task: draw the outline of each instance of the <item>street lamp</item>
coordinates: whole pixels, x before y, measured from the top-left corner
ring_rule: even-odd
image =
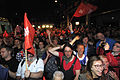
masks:
[[[75,22],[75,25],[79,25],[79,22]]]
[[[45,28],[45,25],[42,25],[42,28]]]
[[[39,29],[42,27],[38,26]]]
[[[55,0],[55,3],[57,3],[57,0]]]
[[[53,25],[50,25],[50,28],[53,28]]]
[[[46,25],[46,28],[49,28],[49,25]]]
[[[35,25],[32,25],[32,27],[35,27]]]

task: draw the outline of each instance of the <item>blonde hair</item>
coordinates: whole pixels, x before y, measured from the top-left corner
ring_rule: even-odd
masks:
[[[62,71],[55,71],[53,75],[53,80],[63,80],[64,79],[64,75]]]

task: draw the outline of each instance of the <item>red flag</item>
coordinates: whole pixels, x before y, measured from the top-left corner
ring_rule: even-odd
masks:
[[[8,37],[9,36],[6,30],[5,29],[5,33],[4,31],[3,37]]]
[[[82,2],[81,2],[73,16],[76,17],[85,16],[83,15],[89,14],[97,9],[97,7],[92,5],[88,3],[86,4]]]
[[[24,19],[24,28],[25,34],[24,32],[25,36],[25,50],[29,49],[28,51],[32,53],[33,55],[34,53],[33,54],[34,49],[33,46],[33,42],[35,31],[35,30],[32,26],[27,17],[27,14],[25,12]],[[30,49],[30,48],[31,48],[32,49]]]
[[[87,5],[88,13],[89,14],[97,9],[97,6],[94,6],[88,3]]]

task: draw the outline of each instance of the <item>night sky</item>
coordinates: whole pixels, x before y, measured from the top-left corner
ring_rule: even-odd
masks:
[[[23,19],[24,13],[27,12],[28,18],[40,18],[38,17],[42,18],[41,21],[43,20],[43,22],[45,18],[49,18],[48,19],[52,17],[54,17],[54,12],[53,14],[54,10],[52,5],[51,7],[52,2],[54,5],[54,0],[53,1],[51,0],[13,0],[15,1],[11,0],[2,0],[1,5],[3,7],[0,7],[0,16],[3,17],[7,17],[9,19],[13,19],[13,20],[17,18],[17,19],[22,21]]]
[[[0,15],[0,17],[6,17],[11,20],[15,20],[17,19],[21,21],[23,21],[23,16],[26,11],[28,14],[28,18],[37,18],[42,19],[39,21],[46,21],[46,19],[49,20],[51,20],[55,18],[55,14],[56,4],[54,1],[55,0],[1,0]],[[97,6],[98,6],[98,10],[95,12],[100,12],[98,13],[105,11],[115,9],[120,9],[119,1],[117,0],[89,0],[89,1]],[[64,2],[68,1],[70,0],[63,0],[63,3]],[[59,0],[61,1],[62,1],[62,0]]]

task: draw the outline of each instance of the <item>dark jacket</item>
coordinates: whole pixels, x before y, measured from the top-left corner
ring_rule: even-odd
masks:
[[[0,80],[7,80],[8,76],[8,69],[7,68],[3,68],[0,64]]]
[[[86,73],[80,74],[78,80],[105,80],[105,78],[103,76],[98,78],[93,79],[88,71]]]
[[[96,56],[96,52],[94,46],[88,44],[88,48],[87,53],[88,58],[92,56]]]

